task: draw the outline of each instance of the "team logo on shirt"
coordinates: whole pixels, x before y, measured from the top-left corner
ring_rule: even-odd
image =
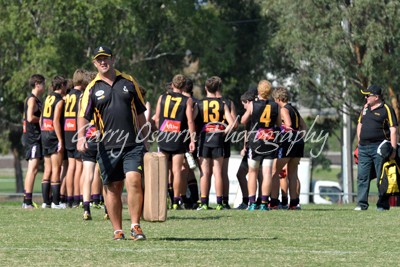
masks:
[[[127,93],[128,93],[128,90],[126,86],[124,86],[123,89],[124,92]]]
[[[95,95],[99,97],[100,96],[104,95],[104,91],[102,90],[100,90],[96,92]]]
[[[64,127],[64,131],[76,131],[77,127],[76,126],[76,119],[74,118],[69,118],[71,119],[66,119],[65,122]]]
[[[50,119],[43,119],[42,124],[41,130],[44,131],[54,131],[53,121]]]
[[[161,131],[166,132],[179,132],[180,130],[181,122],[179,121],[171,120],[167,120],[166,118],[160,128]]]

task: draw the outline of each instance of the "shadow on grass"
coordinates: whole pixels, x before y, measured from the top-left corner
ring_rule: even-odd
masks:
[[[183,220],[197,220],[195,221],[204,220],[218,220],[222,218],[224,218],[224,219],[232,217],[233,216],[218,216],[198,217],[197,216],[187,217],[169,216],[167,214],[167,221],[170,220],[178,220],[176,221]],[[129,221],[132,219],[128,218],[123,218],[123,221]],[[146,221],[143,219],[142,219],[142,220]]]
[[[340,211],[350,211],[354,209],[354,206],[353,208],[345,209],[329,208],[311,208],[303,209],[300,211],[333,211],[337,212]]]
[[[207,238],[193,238],[187,237],[189,238],[179,237],[167,237],[163,238],[151,238],[152,240],[163,241],[177,241],[181,242],[186,241],[236,241],[251,240],[255,239],[260,240],[260,239],[267,240],[276,240],[279,238],[275,237],[271,237],[267,238],[268,237],[258,238],[245,238],[247,237],[239,238],[222,238],[218,237],[214,238],[211,237]]]
[[[171,215],[173,216],[167,216],[167,219],[176,220],[218,220],[222,218],[229,218],[233,216],[218,216],[212,216],[202,217],[198,216],[184,217],[175,216]]]

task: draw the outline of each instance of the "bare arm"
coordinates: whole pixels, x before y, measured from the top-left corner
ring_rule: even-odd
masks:
[[[144,135],[142,136],[144,139],[143,143],[147,151],[149,151],[149,146],[147,141],[148,133],[149,128],[145,126],[147,122],[144,114],[143,112],[142,114],[138,115],[138,128],[141,129],[141,133]]]
[[[231,105],[230,109],[231,111],[230,113],[231,115],[234,120],[234,124],[233,129],[236,129],[238,126],[237,118],[237,114],[235,106],[233,102],[234,101],[231,101]]]
[[[37,123],[40,121],[40,117],[35,116],[34,113],[35,112],[38,110],[38,107],[34,98],[35,97],[30,97],[27,104],[28,105],[27,112],[27,118],[26,118],[29,123]]]
[[[189,148],[190,152],[193,152],[195,149],[195,127],[193,117],[193,110],[192,105],[193,107],[193,102],[191,98],[189,98],[186,104],[186,116],[188,121],[188,125],[190,134],[190,141]]]
[[[241,124],[246,124],[250,119],[253,107],[253,102],[250,102],[247,107],[246,111],[242,117],[241,120]]]
[[[276,121],[276,123],[275,123],[277,127],[280,127],[282,124],[282,120],[280,108],[278,105],[278,115]]]
[[[63,148],[63,142],[62,133],[63,129],[61,127],[61,123],[60,121],[61,117],[61,113],[62,115],[64,111],[64,102],[63,100],[58,102],[55,108],[53,121],[54,129],[55,132],[58,140],[58,148],[57,152],[61,151]]]
[[[391,144],[394,149],[390,157],[392,159],[394,159],[396,155],[397,143],[397,126],[395,127],[390,127],[390,140]]]
[[[358,144],[360,141],[360,135],[362,124],[359,122],[357,125],[357,132]]]
[[[160,96],[157,103],[156,110],[154,117],[155,124],[157,128],[158,130],[159,128],[160,116],[161,104],[161,100],[162,96]]]
[[[286,108],[281,108],[280,114],[281,116],[281,118],[284,122],[284,126],[285,124],[286,128],[290,128],[288,129],[292,128],[289,126],[292,125],[291,119],[290,117],[289,110]]]
[[[148,102],[147,101],[145,105],[146,107],[145,115],[146,121],[150,121],[151,117],[150,119],[151,115],[151,104]]]
[[[224,106],[224,114],[226,119],[228,123],[228,125],[225,130],[225,134],[226,133],[230,132],[231,128],[232,130],[234,126],[234,119],[232,117],[228,107],[225,104]]]

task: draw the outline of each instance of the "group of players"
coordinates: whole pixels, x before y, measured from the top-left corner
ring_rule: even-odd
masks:
[[[78,152],[76,148],[77,118],[79,107],[80,97],[86,87],[96,74],[82,69],[77,69],[74,73],[71,81],[61,76],[56,76],[52,79],[48,94],[43,105],[40,99],[45,90],[45,77],[39,74],[35,74],[30,77],[29,82],[31,93],[25,100],[23,119],[23,143],[25,147],[25,159],[29,162],[24,185],[24,198],[22,207],[26,209],[36,208],[36,204],[32,200],[32,194],[35,178],[38,171],[40,160],[44,157],[44,171],[42,181],[42,193],[43,201],[42,208],[64,209],[68,207],[76,207],[83,206],[84,210],[83,220],[91,220],[90,206],[97,208],[103,207],[102,184],[98,170],[95,166],[97,153],[97,145],[93,143],[85,153]],[[86,130],[86,136],[89,141],[92,136],[98,135],[94,123]],[[106,211],[105,218],[109,218]]]
[[[234,102],[221,94],[222,82],[216,75],[207,79],[205,85],[206,97],[199,101],[193,97],[193,81],[179,73],[174,77],[158,100],[154,116],[150,119],[150,108],[148,102],[146,118],[157,132],[158,150],[167,155],[170,161],[170,170],[168,189],[173,209],[192,209],[205,210],[209,209],[209,195],[212,175],[214,175],[217,210],[230,209],[228,168],[231,142],[226,137],[238,127],[239,123]],[[45,90],[45,78],[38,74],[30,76],[29,83],[32,91],[25,101],[23,121],[24,131],[23,141],[26,151],[25,157],[28,161],[28,168],[25,181],[23,208],[35,208],[35,203],[31,200],[35,177],[38,171],[40,159],[44,157],[44,172],[42,180],[43,208],[61,209],[83,205],[84,211],[83,220],[91,220],[90,206],[101,207],[102,201],[102,184],[98,170],[95,166],[98,147],[98,143],[93,141],[99,134],[93,121],[86,131],[89,148],[83,153],[79,153],[76,147],[77,137],[77,117],[81,94],[97,74],[80,69],[74,72],[71,85],[65,77],[57,76],[53,78],[48,95],[43,106],[40,98]],[[284,207],[291,209],[299,209],[299,183],[297,177],[297,167],[304,150],[304,141],[296,137],[305,133],[306,126],[298,111],[289,102],[289,91],[283,87],[278,87],[273,90],[270,82],[263,80],[258,83],[257,92],[247,90],[240,99],[245,111],[240,121],[245,126],[246,132],[241,153],[243,159],[237,174],[244,200],[237,209],[266,210]],[[196,161],[200,170],[200,189],[193,169],[187,165],[192,160]],[[286,174],[279,179],[281,172],[285,166]],[[278,201],[280,187],[282,191],[282,200]],[[287,196],[289,184],[290,204]],[[144,96],[145,91],[140,88]]]
[[[221,95],[222,81],[217,75],[206,79],[205,88],[206,97],[201,100],[193,98],[193,84],[191,80],[183,75],[177,74],[173,79],[164,94],[159,97],[155,114],[153,118],[158,132],[158,145],[159,151],[167,155],[171,162],[169,185],[168,185],[173,209],[194,208],[201,210],[210,209],[209,202],[209,196],[212,174],[215,180],[216,210],[230,209],[229,200],[229,188],[228,165],[231,152],[229,134],[238,127],[238,119],[233,101]],[[241,101],[246,111],[241,118],[240,123],[246,127],[242,153],[243,159],[238,171],[237,175],[243,195],[243,201],[237,209],[260,210],[278,209],[280,206],[289,209],[300,209],[299,200],[299,183],[297,175],[298,165],[304,151],[304,137],[306,126],[297,109],[289,103],[289,91],[283,87],[278,87],[273,90],[271,83],[266,80],[261,80],[258,85],[257,92],[249,91],[242,95]],[[196,187],[197,183],[192,170],[186,162],[192,161],[190,152],[193,154],[200,168],[200,198]],[[282,201],[278,201],[280,187],[282,191]],[[190,192],[190,199],[186,197],[188,188]],[[288,186],[290,194],[290,203],[288,203]],[[257,183],[259,188],[257,200]]]

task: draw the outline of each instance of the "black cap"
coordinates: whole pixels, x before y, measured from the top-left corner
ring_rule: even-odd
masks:
[[[107,56],[112,56],[112,52],[111,49],[105,46],[101,46],[97,47],[94,51],[93,55],[93,59],[96,59],[97,57],[102,55]]]
[[[361,93],[365,95],[371,95],[369,94],[376,95],[382,95],[382,88],[380,86],[376,85],[371,85],[365,90],[361,90]]]

